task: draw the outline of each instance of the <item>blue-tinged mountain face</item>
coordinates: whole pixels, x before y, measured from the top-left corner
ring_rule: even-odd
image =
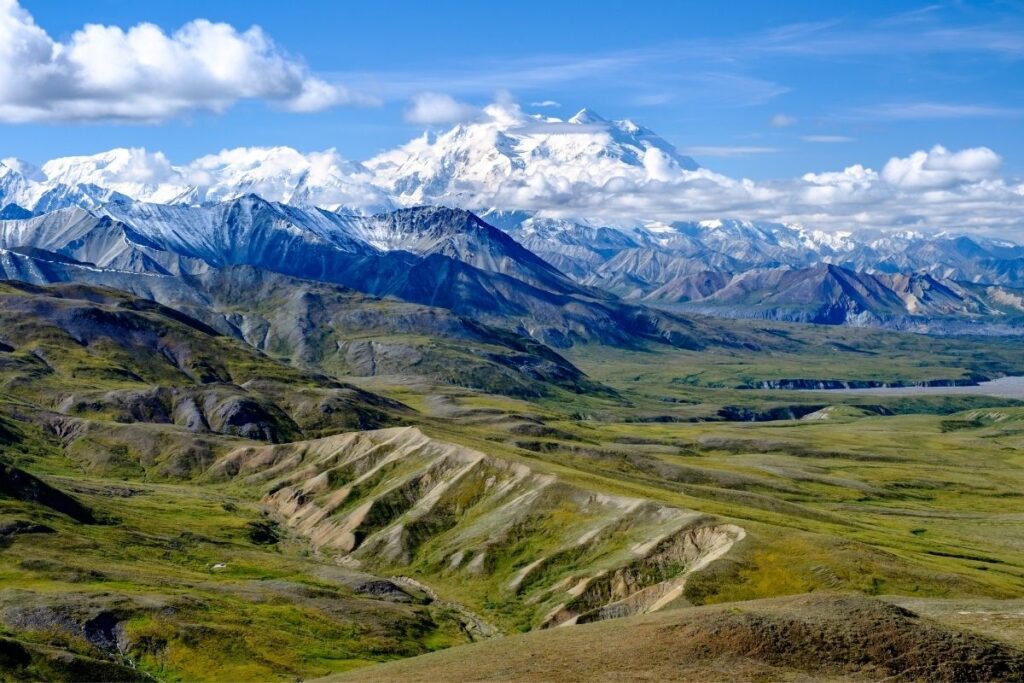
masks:
[[[216,269],[245,266],[420,304],[436,306],[558,346],[589,340],[626,344],[679,327],[676,338],[681,338],[686,325],[671,315],[644,315],[606,292],[579,284],[496,228],[465,210],[427,207],[363,216],[272,203],[251,195],[215,205],[195,206],[116,201],[92,211],[74,207],[27,219],[0,221],[0,249],[13,250],[7,275],[34,281],[97,279],[91,272],[109,273],[112,282],[142,278],[195,278]],[[23,263],[25,249],[34,249],[35,264]],[[55,269],[48,264],[68,261],[73,267]]]
[[[958,319],[977,332],[989,321],[1001,331],[1019,325],[1024,305],[1018,286],[1024,276],[1024,260],[1009,246],[955,238],[900,235],[860,241],[817,234],[781,224],[717,221],[617,229],[521,215],[503,232],[469,211],[440,207],[418,207],[363,216],[267,201],[255,195],[211,205],[157,204],[118,199],[92,211],[75,207],[33,216],[0,221],[0,248],[8,250],[4,267],[7,277],[39,282],[96,279],[99,271],[113,284],[129,278],[191,278],[224,268],[244,266],[450,310],[559,347],[587,340],[630,345],[686,326],[670,309],[733,317],[762,317],[818,323],[899,326],[942,321],[943,329],[953,329]]]

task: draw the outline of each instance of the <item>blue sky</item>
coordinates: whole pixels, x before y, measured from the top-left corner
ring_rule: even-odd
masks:
[[[290,63],[301,64],[306,76],[345,90],[339,104],[316,111],[290,112],[276,96],[237,96],[215,113],[187,104],[140,122],[121,114],[115,123],[95,115],[31,116],[24,122],[0,123],[0,156],[16,156],[39,162],[60,155],[92,153],[117,146],[140,146],[163,151],[176,163],[230,146],[289,145],[305,151],[335,147],[349,159],[361,159],[411,138],[425,127],[405,120],[411,97],[423,92],[440,92],[473,105],[483,105],[504,89],[530,112],[532,102],[556,101],[543,112],[566,117],[585,105],[610,118],[630,118],[647,125],[709,167],[731,175],[762,179],[794,177],[809,171],[837,170],[857,162],[878,169],[890,158],[941,144],[951,149],[987,146],[1002,156],[1004,174],[1024,173],[1024,4],[1017,2],[967,3],[843,2],[736,3],[630,2],[549,3],[525,1],[495,9],[488,3],[444,2],[149,2],[26,0],[20,4],[55,42],[66,42],[87,23],[128,27],[151,21],[169,34],[198,17],[230,24],[240,31],[258,24]]]

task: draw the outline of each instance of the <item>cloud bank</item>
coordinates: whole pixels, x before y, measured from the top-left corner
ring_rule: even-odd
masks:
[[[154,24],[142,23],[127,29],[90,23],[75,32],[64,42],[54,41],[15,0],[0,0],[0,122],[127,120],[132,121],[159,121],[197,110],[221,112],[239,100],[262,99],[296,112],[315,111],[338,105],[373,103],[370,99],[314,76],[305,65],[285,55],[258,26],[241,31],[227,24],[196,19],[169,35]]]
[[[1024,180],[999,176],[1001,158],[988,148],[971,148],[953,152],[939,146],[888,160],[880,172],[858,164],[837,171],[807,174],[790,180],[760,181],[733,178],[704,168],[694,171],[680,171],[675,176],[655,178],[639,170],[604,179],[587,179],[574,182],[525,174],[508,178],[494,189],[479,186],[471,204],[535,210],[554,217],[583,218],[607,224],[628,224],[643,220],[671,221],[730,218],[786,222],[823,230],[908,229],[934,233],[942,231],[998,237],[1024,244]]]

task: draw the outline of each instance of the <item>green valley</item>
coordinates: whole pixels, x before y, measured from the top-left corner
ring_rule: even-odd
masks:
[[[285,365],[187,315],[113,291],[80,286],[43,287],[3,284],[0,423],[7,488],[0,492],[0,616],[4,667],[16,677],[196,680],[315,677],[486,639],[492,649],[519,631],[587,629],[586,621],[629,624],[686,608],[806,594],[879,596],[951,619],[944,603],[975,599],[992,611],[1024,591],[1024,401],[984,396],[885,396],[754,388],[785,378],[905,382],[1024,373],[1013,343],[998,339],[943,339],[872,331],[730,321],[720,331],[746,341],[703,349],[575,347],[566,356],[586,374],[588,385],[550,386],[532,400],[449,384],[411,369],[368,376],[332,376],[307,364]],[[992,632],[966,620],[948,625],[991,638]],[[915,622],[900,623],[907,639],[922,637]],[[1020,647],[1019,630],[1007,629],[1007,647]]]

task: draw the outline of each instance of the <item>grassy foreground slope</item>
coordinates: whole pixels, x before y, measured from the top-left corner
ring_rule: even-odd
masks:
[[[514,408],[543,425],[510,425],[501,439],[492,432],[480,438],[532,451],[533,457],[613,482],[623,491],[731,518],[748,530],[748,537],[725,559],[689,582],[688,594],[699,601],[740,599],[844,587],[875,593],[894,591],[936,595],[978,592],[1009,597],[1024,591],[1024,517],[1024,447],[1021,401],[981,396],[888,397],[818,392],[764,391],[691,385],[676,378],[738,368],[758,380],[782,376],[901,380],[953,377],[1000,364],[1005,372],[1018,372],[1011,342],[1000,342],[985,352],[979,341],[934,339],[909,335],[890,335],[889,346],[904,346],[903,354],[877,355],[860,367],[843,364],[845,354],[808,346],[805,374],[791,374],[791,356],[772,354],[695,354],[681,351],[632,354],[596,349],[592,357],[581,351],[573,359],[593,377],[613,387],[631,403],[627,408],[606,403]],[[825,334],[818,329],[790,325],[785,332],[794,336]],[[871,332],[858,342],[869,351],[877,333]],[[459,399],[467,410],[481,401],[466,395]],[[858,341],[857,332],[847,331],[847,343]],[[915,359],[914,375],[908,372],[910,358]]]
[[[883,601],[850,595],[820,594],[718,606],[678,609],[628,619],[532,633],[460,647],[330,678],[334,681],[363,680],[404,682],[450,680],[497,681],[745,680],[819,681],[824,680],[1019,680],[1024,674],[1024,650],[975,634],[953,629]]]
[[[307,677],[400,656],[409,656],[468,640],[456,614],[430,603],[424,594],[365,573],[334,567],[308,557],[303,545],[285,538],[252,501],[197,487],[112,482],[79,476],[46,478],[52,485],[71,493],[101,520],[87,525],[32,502],[0,500],[0,632],[8,646],[0,645],[4,675],[23,680],[109,680],[112,672],[86,666],[94,661],[121,672],[117,677],[170,680],[242,680]],[[55,659],[18,657],[18,651],[37,652],[48,649],[60,654]]]

